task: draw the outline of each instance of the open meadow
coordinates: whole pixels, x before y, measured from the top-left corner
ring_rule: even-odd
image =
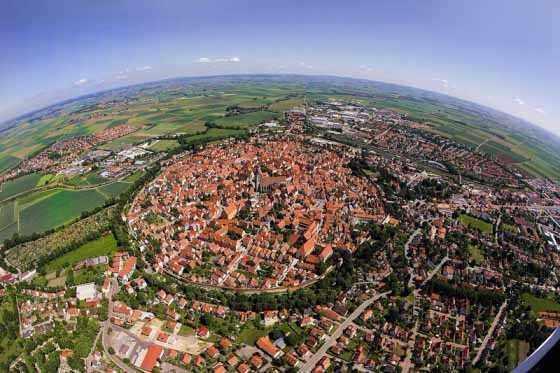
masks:
[[[56,271],[60,269],[74,266],[78,262],[85,259],[111,254],[117,250],[117,242],[112,234],[108,234],[96,240],[85,243],[75,250],[73,250],[47,263],[44,267],[44,271],[48,273],[54,271]]]

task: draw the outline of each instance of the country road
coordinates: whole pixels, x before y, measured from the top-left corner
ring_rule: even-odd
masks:
[[[387,292],[378,294],[375,296],[365,301],[361,304],[339,325],[331,336],[327,340],[311,358],[300,368],[300,372],[310,372],[317,364],[320,360],[335,343],[337,339],[341,336],[344,330],[370,305],[377,300],[386,296],[392,292],[389,291]]]

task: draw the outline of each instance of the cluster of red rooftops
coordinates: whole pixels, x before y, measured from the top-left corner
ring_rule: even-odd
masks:
[[[246,142],[212,145],[173,164],[163,171],[161,175],[138,194],[127,215],[127,220],[132,233],[140,242],[144,250],[155,250],[155,269],[179,276],[190,282],[227,288],[246,289],[268,289],[304,286],[319,277],[321,262],[326,264],[335,249],[344,249],[353,253],[361,242],[367,238],[367,232],[354,230],[353,225],[365,220],[381,221],[385,216],[377,187],[365,178],[353,175],[347,164],[354,155],[351,150],[318,148],[325,145],[312,144],[299,137],[290,135],[279,138],[257,136]]]

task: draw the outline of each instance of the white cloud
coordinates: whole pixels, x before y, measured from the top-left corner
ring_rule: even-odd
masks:
[[[128,79],[128,75],[120,73],[121,74],[116,75],[115,78],[117,80],[123,80]]]
[[[144,66],[136,68],[136,72],[137,71],[141,72],[148,71],[152,70],[152,67],[148,65]]]
[[[309,65],[304,62],[300,62],[299,65],[304,68],[309,69],[313,69],[313,66],[311,65]]]
[[[75,87],[76,86],[80,86],[85,84],[88,83],[88,79],[86,78],[83,78],[79,79],[80,80],[74,82]]]
[[[538,113],[543,115],[546,114],[545,110],[542,108],[538,107],[534,109],[536,110],[534,111],[538,112]]]
[[[449,86],[449,81],[446,79],[437,78],[433,78],[432,80],[440,83],[443,88],[448,88]]]
[[[516,97],[512,100],[519,105],[525,105],[525,103],[521,98],[517,97]]]
[[[195,62],[200,63],[237,63],[241,61],[239,57],[225,57],[210,59],[212,58],[203,57],[198,58]]]

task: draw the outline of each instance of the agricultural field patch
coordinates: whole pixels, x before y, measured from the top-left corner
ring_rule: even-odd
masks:
[[[226,117],[219,118],[214,120],[215,124],[219,126],[240,128],[241,129],[247,128],[265,121],[270,120],[279,116],[278,113],[267,111],[258,111],[245,114],[234,115]]]
[[[18,164],[21,160],[21,159],[15,156],[9,155],[0,155],[0,172],[4,171]]]
[[[98,187],[96,190],[108,199],[112,198],[117,197],[123,192],[130,187],[131,184],[127,182],[115,182],[110,184]]]
[[[0,201],[23,192],[31,190],[36,187],[39,182],[43,176],[37,173],[32,173],[34,174],[25,175],[1,184],[0,189]]]
[[[75,191],[63,190],[39,201],[35,203],[32,203],[20,211],[20,232],[24,235],[29,235],[36,232],[41,232],[65,224],[78,217],[82,213],[103,205],[105,198],[97,190]]]
[[[198,135],[191,136],[186,139],[187,143],[195,143],[202,140],[207,141],[215,141],[230,137],[236,135],[241,135],[245,133],[245,130],[239,129],[230,129],[210,128],[206,133]]]
[[[12,225],[16,222],[15,201],[9,201],[0,205],[0,232]]]
[[[61,228],[53,233],[33,241],[23,243],[9,249],[6,254],[8,260],[20,269],[26,269],[32,266],[41,258],[55,251],[66,247],[69,245],[78,244],[78,245],[91,238],[92,235],[103,233],[109,230],[115,211],[115,207],[113,206],[104,209],[97,213],[67,226]]]
[[[157,140],[156,142],[151,145],[150,145],[149,149],[151,150],[160,152],[161,151],[163,152],[171,150],[176,148],[180,146],[180,144],[176,141],[178,140]]]

